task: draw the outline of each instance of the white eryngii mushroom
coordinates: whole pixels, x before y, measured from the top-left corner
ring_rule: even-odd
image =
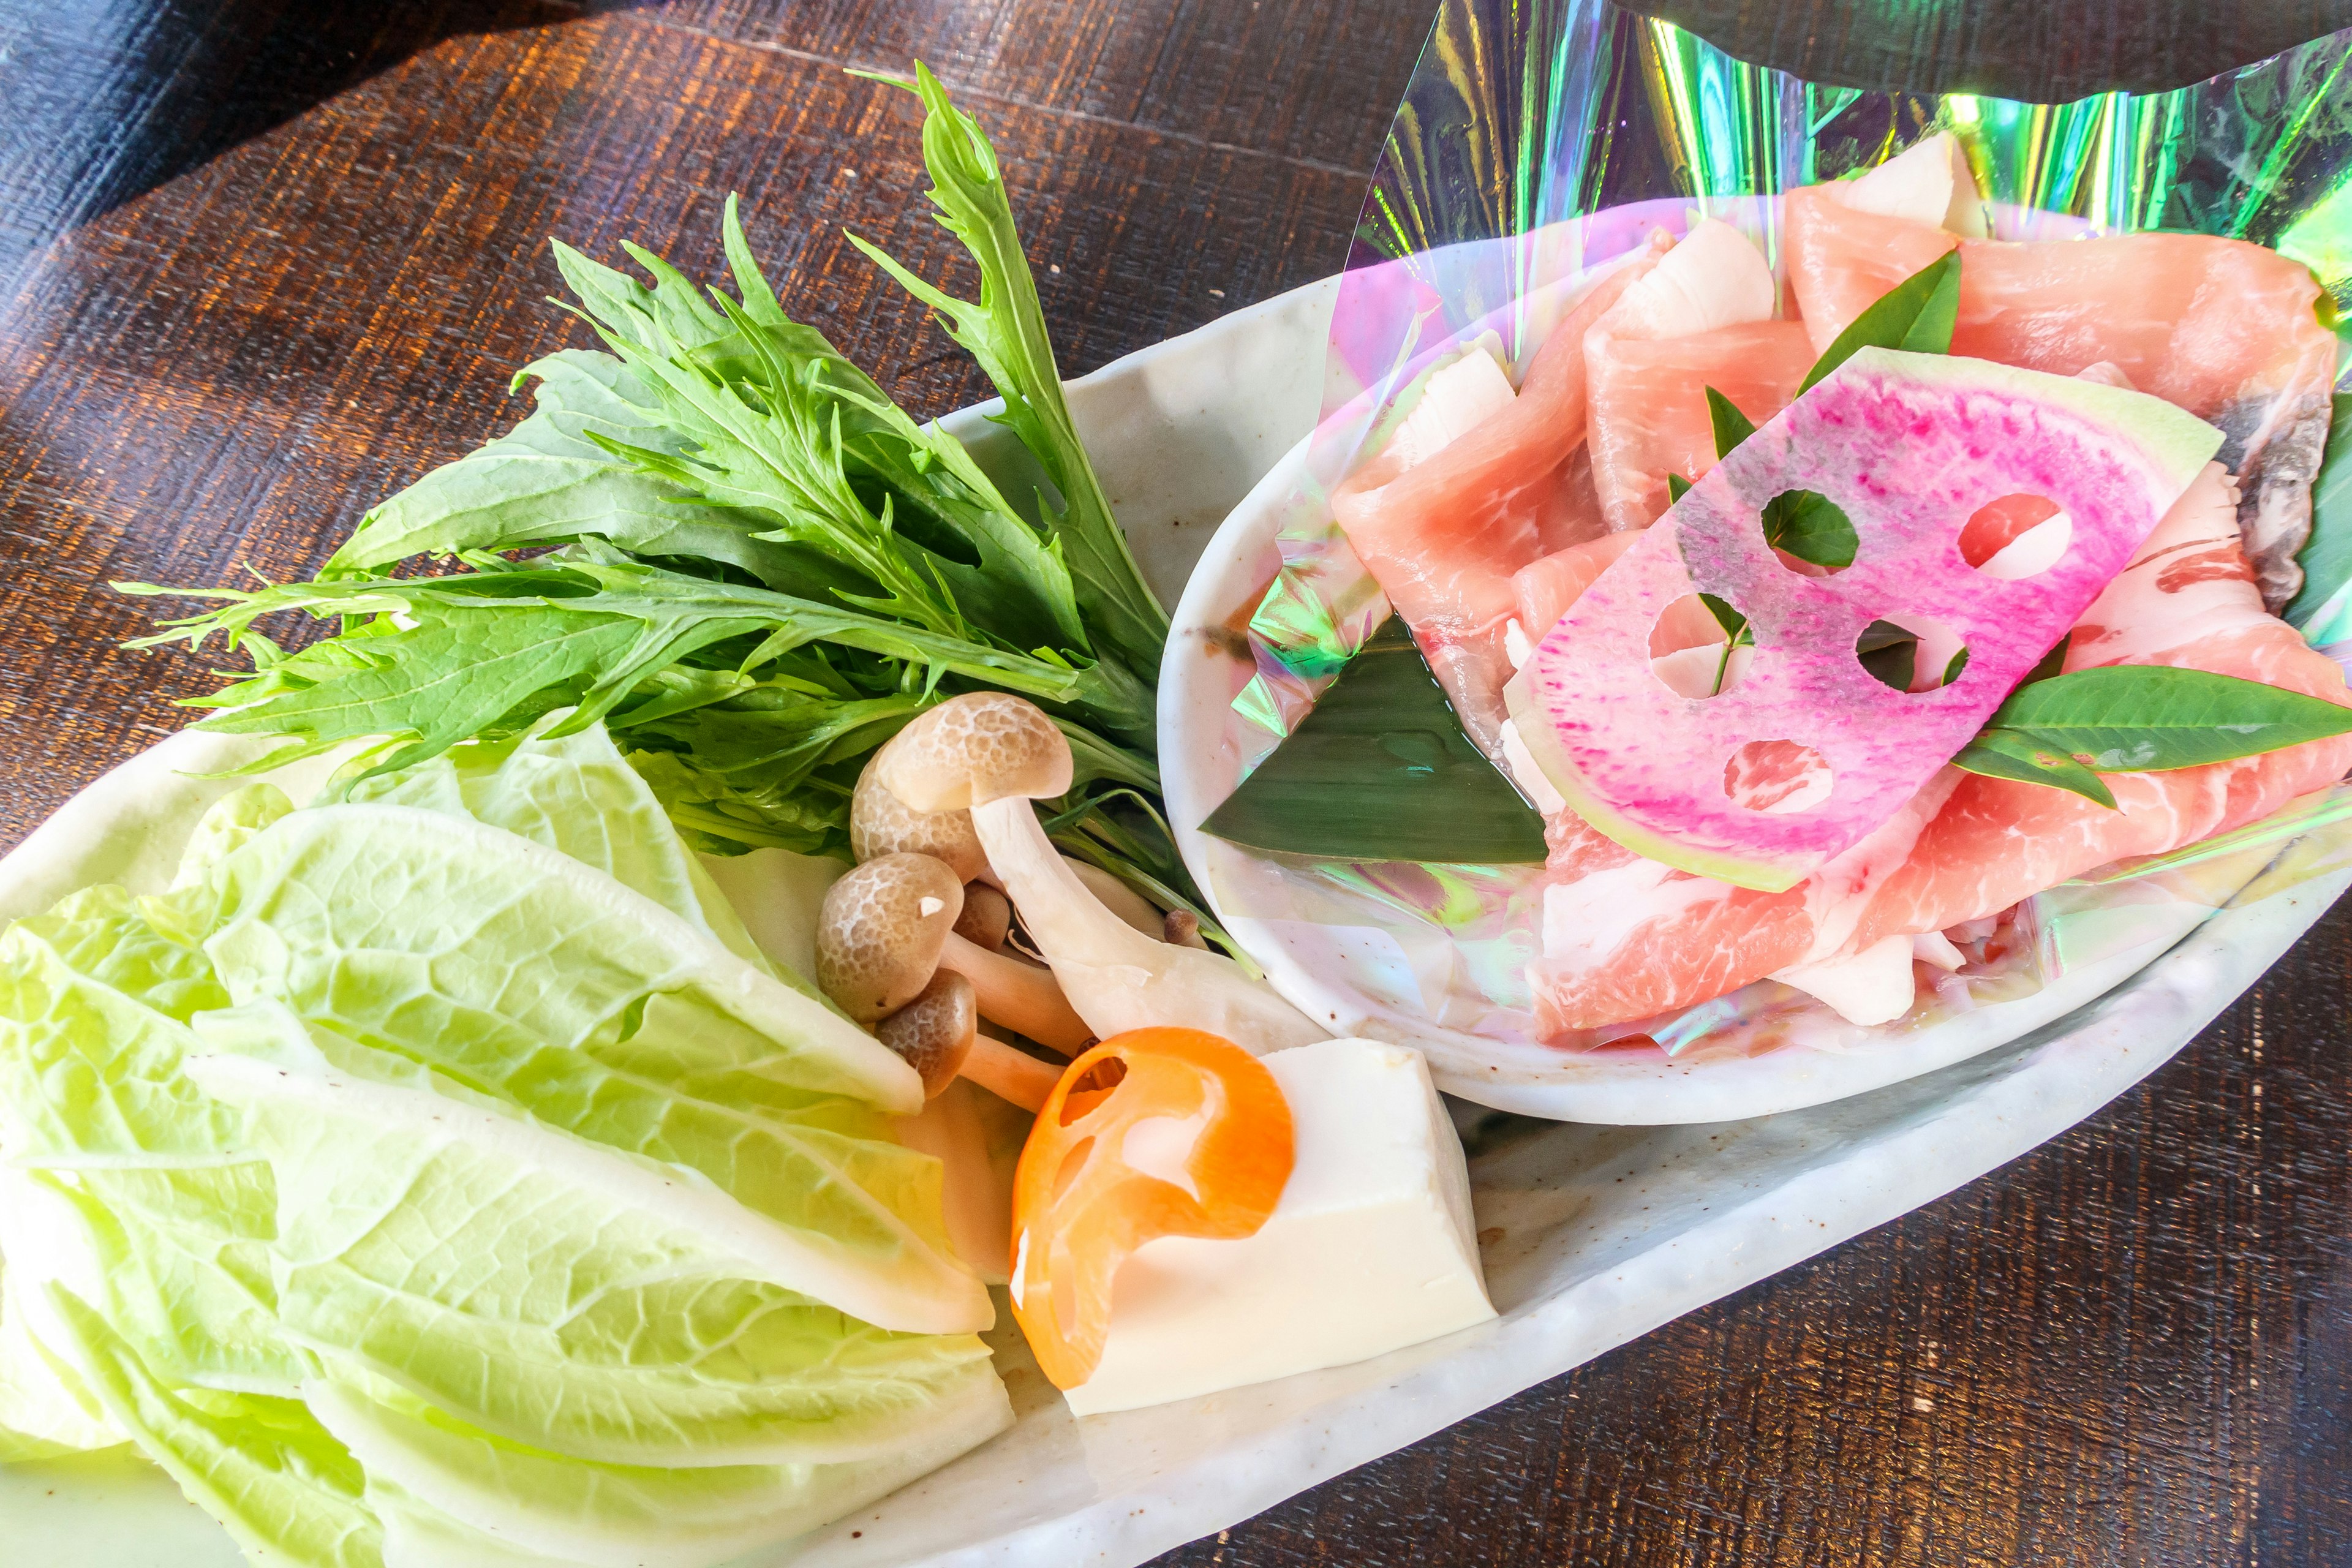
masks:
[[[1056,989],[1051,973],[979,947],[954,933],[964,891],[948,865],[926,856],[893,853],[866,862],[834,883],[823,900],[816,940],[816,976],[820,988],[858,1023],[887,1026],[906,1011],[923,1010],[898,1028],[877,1026],[877,1034],[904,1055],[908,1046],[952,1057],[960,1071],[1012,1100],[1006,1086],[1034,1082],[1025,1063],[1044,1071],[1046,1089],[1057,1074],[1007,1045],[955,1023],[968,1010],[1071,1055],[1083,1048],[1092,1034]],[[918,1063],[933,1093],[954,1073],[938,1077]],[[942,973],[953,975],[962,984],[938,984]]]
[[[1326,1038],[1328,1033],[1223,955],[1148,937],[1104,907],[1048,840],[1030,801],[1067,792],[1074,768],[1067,742],[1043,711],[1024,700],[995,692],[957,697],[920,716],[903,730],[876,766],[879,782],[900,801],[923,813],[969,809],[974,828],[1030,939],[1051,965],[1064,993],[1097,1037],[1158,1025],[1213,1032],[1258,1053]]]

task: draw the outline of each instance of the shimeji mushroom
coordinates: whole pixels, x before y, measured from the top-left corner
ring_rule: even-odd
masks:
[[[893,853],[925,854],[950,866],[961,884],[990,877],[987,860],[966,810],[922,814],[905,805],[880,784],[877,771],[881,761],[898,742],[895,737],[870,759],[860,775],[852,795],[850,830],[853,855],[861,863]]]
[[[1074,766],[1067,742],[1043,711],[1025,700],[1002,693],[976,693],[954,698],[911,721],[876,765],[879,783],[901,802],[921,813],[970,810],[971,823],[1031,941],[1050,963],[1063,991],[1096,1035],[1106,1037],[1137,1027],[1172,1026],[1206,1030],[1260,1053],[1328,1037],[1328,1033],[1225,956],[1148,936],[1106,908],[1051,844],[1030,802],[1063,795],[1070,788]]]
[[[973,987],[964,975],[941,968],[910,1003],[874,1025],[877,1037],[921,1075],[926,1099],[935,1098],[960,1074],[1032,1113],[1041,1109],[1060,1076],[1051,1066],[977,1031],[978,1011]]]
[[[967,810],[919,813],[898,799],[879,782],[878,770],[897,742],[895,737],[870,759],[860,775],[852,797],[850,832],[853,854],[860,863],[894,852],[926,854],[949,864],[966,883],[968,913],[972,909],[972,888],[989,886],[994,880]],[[1161,918],[1158,910],[1118,878],[1097,867],[1072,859],[1073,868],[1106,905],[1149,935],[1161,931]],[[962,933],[987,948],[1001,947],[1003,935],[988,942],[964,929]]]
[[[1060,993],[1050,971],[978,946],[953,930],[962,911],[963,888],[948,864],[927,856],[901,852],[871,859],[835,882],[822,904],[816,938],[816,975],[820,987],[858,1023],[882,1024],[929,999],[928,1016],[950,1017],[944,996],[970,995],[976,1014],[1072,1056],[1084,1048],[1092,1034]],[[963,1074],[1013,1100],[1003,1082],[1029,1082],[1041,1071],[1049,1088],[1054,1070],[999,1041],[982,1036],[958,1045]],[[962,989],[934,987],[942,971],[962,979]],[[887,1043],[897,1043],[887,1032],[877,1029]]]

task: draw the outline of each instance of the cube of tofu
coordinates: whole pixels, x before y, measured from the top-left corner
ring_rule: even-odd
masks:
[[[1463,1150],[1418,1051],[1367,1039],[1336,1039],[1291,1048],[1261,1058],[1282,1089],[1294,1116],[1297,1160],[1276,1209],[1255,1236],[1234,1241],[1161,1237],[1139,1247],[1118,1269],[1104,1355],[1089,1381],[1065,1394],[1072,1411],[1082,1415],[1134,1408],[1362,1360],[1494,1318],[1482,1279]]]

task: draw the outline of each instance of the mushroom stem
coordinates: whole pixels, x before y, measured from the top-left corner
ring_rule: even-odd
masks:
[[[1168,1025],[1208,1030],[1259,1054],[1328,1037],[1326,1031],[1225,956],[1148,937],[1104,908],[1052,846],[1027,797],[1016,795],[971,806],[973,825],[1032,941],[1048,961],[1064,994],[1094,1036],[1106,1038],[1129,1029]]]
[[[985,1035],[978,1035],[962,1065],[961,1075],[1009,1102],[1033,1113],[1041,1110],[1061,1074],[1049,1064]]]
[[[981,1016],[1073,1058],[1084,1050],[1095,1034],[1065,996],[1054,972],[984,949],[950,931],[940,954],[940,966],[964,975],[975,989]]]

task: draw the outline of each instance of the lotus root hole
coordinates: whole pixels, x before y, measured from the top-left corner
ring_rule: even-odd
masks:
[[[2044,496],[2021,492],[2004,496],[1976,510],[1962,527],[1958,545],[1964,561],[1982,575],[2002,581],[2022,580],[2050,570],[2063,558],[2072,540],[2072,520],[2056,502]]]
[[[1724,781],[1726,795],[1734,805],[1757,812],[1785,816],[1808,810],[1828,799],[1833,787],[1833,775],[1826,760],[1811,748],[1784,739],[1749,742],[1733,752],[1725,768]]]
[[[1691,592],[1676,599],[1657,617],[1648,640],[1652,669],[1658,679],[1682,698],[1705,700],[1733,689],[1744,674],[1754,653],[1745,632],[1727,629],[1745,626],[1742,616],[1727,601]]]
[[[1968,647],[1957,633],[1935,618],[1894,612],[1869,624],[1857,637],[1853,649],[1858,662],[1872,678],[1895,690],[1916,694],[1936,690],[1957,680],[1964,671],[1969,656]]]
[[[1813,577],[1832,576],[1853,564],[1860,542],[1853,522],[1843,509],[1816,491],[1791,489],[1774,497],[1759,513],[1759,526],[1780,565],[1798,574]]]

